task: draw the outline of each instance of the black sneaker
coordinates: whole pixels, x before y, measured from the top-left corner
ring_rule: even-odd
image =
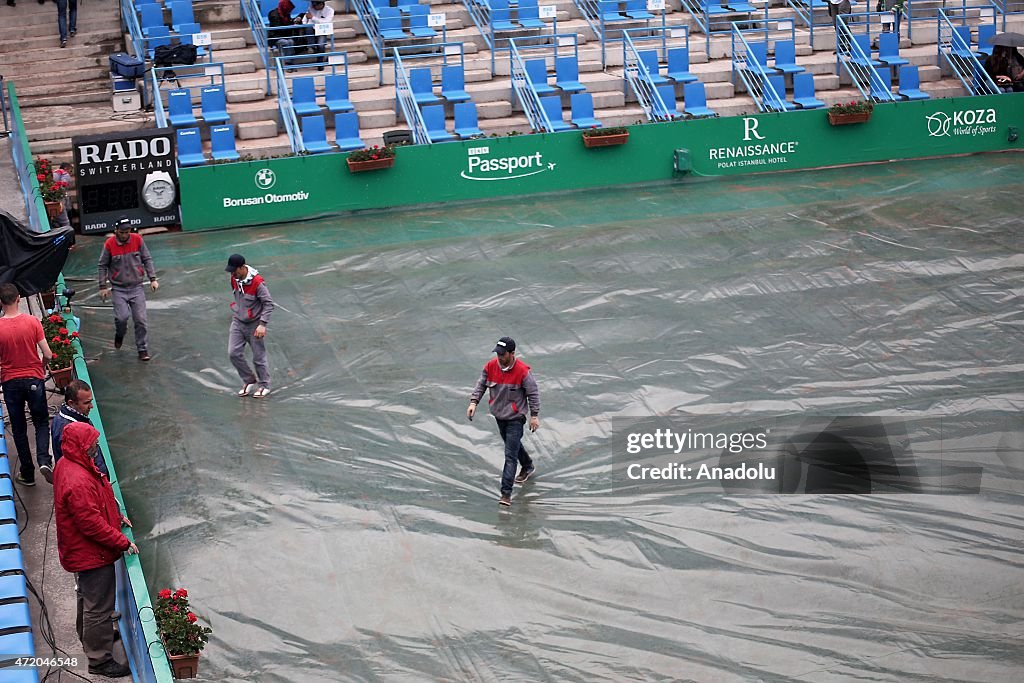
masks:
[[[526,482],[534,473],[536,468],[531,466],[528,470],[522,470],[519,475],[515,479],[515,483],[522,484]]]
[[[151,360],[151,356],[149,355],[147,351],[139,351],[138,356],[140,361],[147,362]]]
[[[121,664],[112,659],[100,665],[89,664],[88,669],[88,673],[103,676],[110,678],[117,678],[126,677],[131,675],[131,669],[126,665]]]
[[[122,347],[124,339],[124,335],[115,335],[114,342],[114,348],[119,349]]]
[[[67,45],[67,40],[65,39],[66,40],[61,40],[60,44],[60,48],[65,48]]]
[[[52,485],[53,481],[53,471],[51,465],[41,465],[39,468],[39,472],[43,477],[47,483]]]
[[[24,477],[23,473],[19,471],[16,477],[16,481],[22,484],[22,485],[31,487],[36,485],[34,474],[31,479]]]
[[[69,32],[70,37],[75,37],[77,32],[75,29],[71,29]]]
[[[512,503],[510,494],[502,494],[499,500],[499,505],[507,507],[511,506]]]

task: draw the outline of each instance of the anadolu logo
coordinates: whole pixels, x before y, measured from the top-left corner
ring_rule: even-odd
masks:
[[[482,158],[490,153],[488,147],[475,147],[468,149],[467,168],[460,173],[461,177],[475,181],[496,181],[517,179],[534,175],[556,169],[556,163],[545,162],[540,152],[528,155],[500,157],[496,158]]]
[[[276,174],[269,168],[264,168],[257,171],[254,178],[255,185],[262,190],[267,190],[273,187],[276,182]]]

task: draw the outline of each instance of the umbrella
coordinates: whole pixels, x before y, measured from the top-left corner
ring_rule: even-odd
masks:
[[[993,45],[1013,47],[1020,47],[1024,46],[1024,35],[1012,32],[1007,32],[990,37],[987,42]]]

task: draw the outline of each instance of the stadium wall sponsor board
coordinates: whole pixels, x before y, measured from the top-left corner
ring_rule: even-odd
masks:
[[[1016,149],[1024,146],[1010,131],[1024,126],[1024,96],[1000,95],[883,104],[876,107],[870,120],[859,125],[830,126],[823,109],[631,126],[628,145],[585,149],[579,131],[550,134],[491,138],[400,148],[393,168],[371,172],[350,173],[343,154],[312,155],[180,169],[183,229],[201,230],[293,221],[352,211],[503,197],[673,180],[684,181],[689,175],[718,176]],[[677,172],[677,155],[689,172]]]

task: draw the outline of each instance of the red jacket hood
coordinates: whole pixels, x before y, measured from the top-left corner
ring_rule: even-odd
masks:
[[[80,422],[74,422],[67,425],[62,432],[61,445],[63,456],[80,465],[90,472],[94,471],[98,475],[100,474],[93,460],[87,453],[89,448],[98,441],[99,433],[93,426]]]

